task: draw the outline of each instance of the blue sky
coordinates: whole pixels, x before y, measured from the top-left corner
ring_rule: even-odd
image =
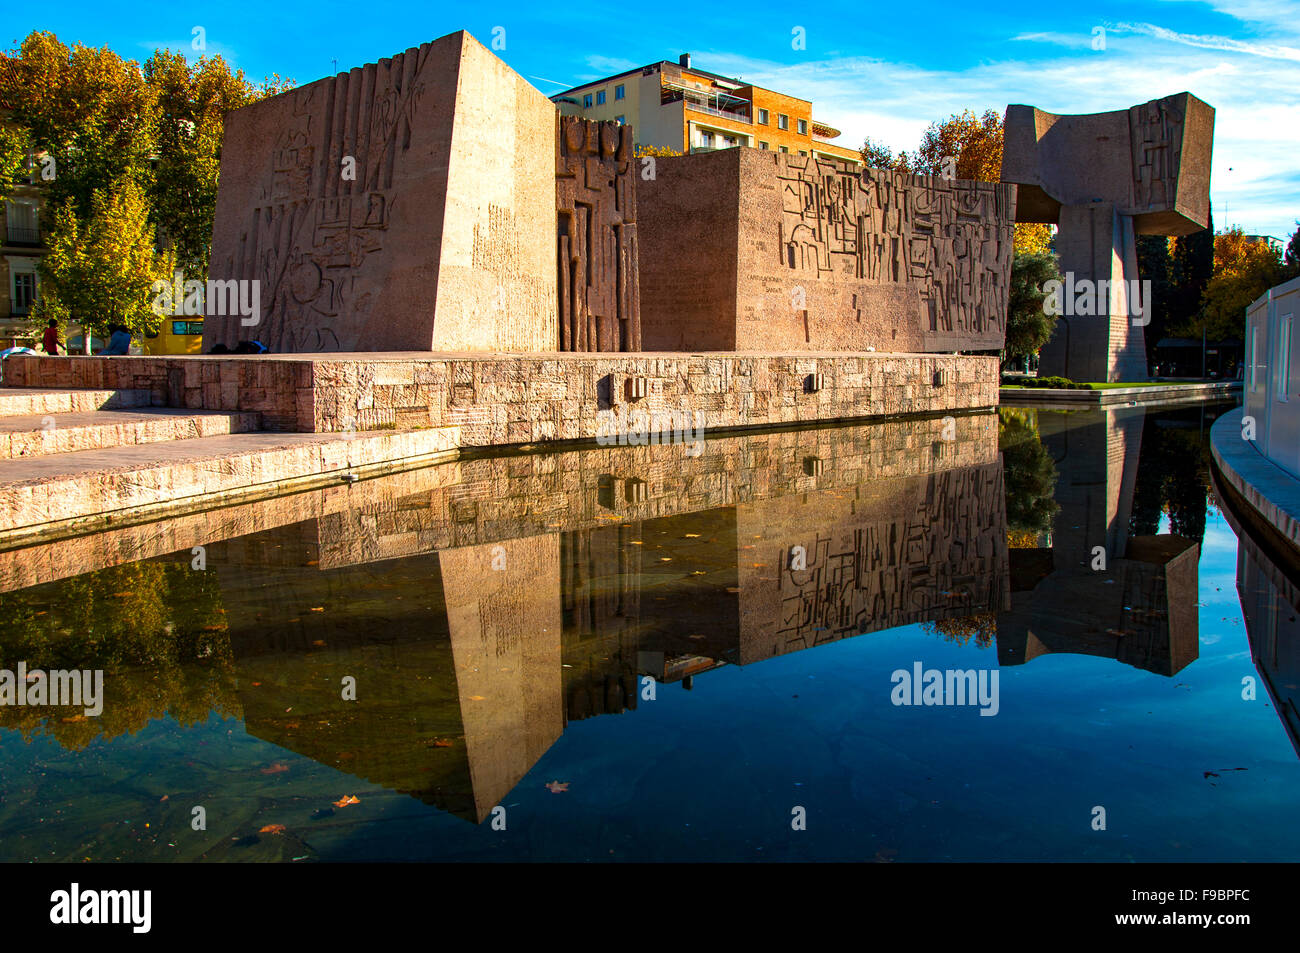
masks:
[[[74,1],[57,4],[21,4],[6,15],[5,48],[35,28],[53,30],[63,41],[109,46],[125,56],[141,60],[159,46],[191,52],[192,27],[203,26],[208,45],[256,80],[275,72],[303,83],[373,60],[463,28],[489,44],[495,27],[505,28],[504,59],[548,95],[578,83],[690,51],[694,65],[812,100],[816,117],[845,131],[840,143],[856,147],[867,134],[895,149],[915,147],[926,124],[966,108],[1003,110],[1008,103],[1028,103],[1057,113],[1107,111],[1187,89],[1217,108],[1212,190],[1215,225],[1239,224],[1248,232],[1288,237],[1300,215],[1300,0],[1154,0],[1087,4],[930,2],[878,4],[829,0],[800,9],[763,1],[737,5],[628,2],[569,5],[509,2],[469,4],[250,3],[239,0],[211,6],[152,2],[115,4]],[[806,50],[791,48],[794,27],[806,32]],[[1093,50],[1096,27],[1105,29],[1105,49]]]

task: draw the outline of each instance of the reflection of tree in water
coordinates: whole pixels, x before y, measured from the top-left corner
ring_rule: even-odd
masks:
[[[943,619],[922,623],[922,629],[929,634],[936,634],[949,641],[962,646],[972,641],[979,649],[987,648],[992,645],[997,634],[997,619],[995,613],[985,612],[967,616]]]
[[[1209,483],[1206,440],[1200,430],[1156,426],[1154,420],[1148,420],[1143,433],[1130,527],[1130,535],[1154,535],[1158,533],[1161,515],[1168,514],[1171,533],[1201,542],[1205,532]]]
[[[0,667],[13,671],[21,660],[29,670],[104,670],[103,711],[99,717],[86,717],[80,708],[0,706],[0,727],[19,729],[26,738],[47,734],[65,748],[82,749],[98,736],[109,738],[138,731],[152,719],[168,714],[182,724],[205,722],[212,713],[237,714],[229,645],[216,574],[192,570],[188,565],[150,561],[108,568],[75,578],[0,595]]]
[[[1059,507],[1054,497],[1058,473],[1054,462],[1039,438],[1036,412],[1024,409],[1002,408],[999,412],[999,444],[1003,457],[1008,533],[1036,533],[1049,531]]]

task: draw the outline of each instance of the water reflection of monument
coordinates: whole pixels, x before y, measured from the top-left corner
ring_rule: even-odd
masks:
[[[566,461],[545,457],[466,462],[457,480],[209,546],[208,563],[220,577],[247,731],[259,737],[476,821],[488,816],[573,720],[636,708],[643,676],[678,682],[722,664],[745,664],[870,631],[1007,607],[1007,550],[995,417],[959,418],[957,440],[943,440],[941,420],[717,439],[694,461],[675,447],[586,451]],[[356,702],[341,702],[341,687],[348,676],[356,679]],[[503,466],[517,477],[507,493],[500,484]]]
[[[1173,675],[1199,656],[1197,601],[1199,541],[1175,535],[1132,534],[1141,450],[1150,443],[1143,426],[1154,427],[1141,409],[1124,409],[1038,416],[1038,436],[1057,469],[1055,499],[1059,508],[1048,540],[1033,548],[1010,549],[1012,608],[998,616],[998,658],[1001,665],[1021,664],[1042,655],[1060,652],[1108,657],[1162,675]],[[1153,450],[1149,469],[1142,472],[1143,479],[1159,480],[1161,475],[1150,471],[1159,463]]]

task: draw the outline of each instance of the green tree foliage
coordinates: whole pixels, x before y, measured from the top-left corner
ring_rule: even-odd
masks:
[[[106,189],[92,192],[89,218],[82,223],[75,213],[75,202],[69,197],[55,211],[47,236],[49,251],[39,265],[43,286],[37,318],[72,319],[104,338],[110,323],[123,324],[135,335],[156,331],[161,319],[150,307],[153,297],[150,289],[156,280],[170,281],[174,262],[170,255],[156,253],[144,190],[127,176]]]
[[[257,88],[246,82],[241,71],[232,73],[223,59],[203,57],[192,66],[178,53],[160,49],[143,66],[143,75],[156,97],[156,159],[150,196],[151,216],[159,227],[162,244],[174,251],[177,267],[192,277],[207,277],[225,113],[290,87],[276,76]]]
[[[1286,277],[1281,251],[1268,241],[1245,236],[1240,228],[1231,228],[1214,237],[1214,271],[1204,290],[1199,312],[1182,325],[1182,333],[1199,337],[1203,331],[1208,339],[1245,338],[1245,309],[1257,298]]]
[[[100,326],[125,314],[136,331],[145,326],[142,311],[152,299],[148,283],[137,279],[153,272],[149,256],[175,260],[192,279],[205,280],[225,112],[290,87],[276,76],[254,86],[219,57],[202,57],[192,66],[179,54],[159,50],[142,66],[104,47],[66,46],[52,32],[34,31],[14,50],[0,55],[0,99],[10,110],[9,121],[24,131],[32,149],[53,159],[54,177],[45,188],[47,240],[53,253],[42,266],[42,296],[54,291],[60,298],[45,305],[41,316],[78,317]],[[108,263],[109,247],[95,249],[116,227],[137,244],[128,249],[121,238],[111,244],[112,253],[126,256],[117,268]],[[148,227],[140,227],[140,208]]]
[[[1050,340],[1056,328],[1057,317],[1046,313],[1044,306],[1045,294],[1043,290],[1045,282],[1062,279],[1056,257],[1049,252],[1017,252],[1014,256],[1009,287],[1006,337],[1001,366],[1032,356]]]
[[[1148,312],[1150,320],[1144,329],[1146,352],[1151,355],[1160,339],[1169,336],[1174,294],[1173,277],[1173,260],[1170,253],[1170,241],[1166,236],[1142,235],[1137,237],[1136,248],[1139,277],[1151,281],[1151,299]]]
[[[1188,330],[1187,324],[1199,315],[1203,295],[1214,270],[1214,241],[1213,222],[1211,215],[1208,228],[1189,235],[1176,237],[1173,242],[1168,318],[1166,327],[1183,334]],[[1194,333],[1199,336],[1199,330]]]
[[[999,444],[1004,463],[1007,526],[1009,531],[1038,533],[1050,530],[1059,506],[1053,498],[1059,471],[1039,438],[1035,412],[1004,409],[999,412]]]
[[[1291,237],[1285,251],[1284,258],[1284,269],[1288,279],[1293,277],[1300,276],[1300,227],[1298,227]],[[1300,221],[1297,221],[1297,226],[1300,226]]]
[[[905,169],[906,153],[901,151],[897,157],[888,146],[867,138],[860,150],[863,163],[870,168],[887,169],[900,168]]]
[[[0,202],[14,193],[16,184],[27,178],[30,146],[25,129],[12,125],[0,123]]]

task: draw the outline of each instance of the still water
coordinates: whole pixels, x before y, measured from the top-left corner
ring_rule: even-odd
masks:
[[[672,445],[479,458],[0,554],[0,668],[103,670],[103,713],[89,718],[78,708],[0,706],[0,859],[8,861],[635,860],[1297,860],[1300,850],[1295,593],[1228,523],[1209,484],[1207,431],[1222,405],[1172,410],[1026,411],[710,439],[698,457]],[[902,704],[902,680],[929,669],[967,671],[995,697],[955,704]],[[1263,642],[1253,657],[1241,602]]]

